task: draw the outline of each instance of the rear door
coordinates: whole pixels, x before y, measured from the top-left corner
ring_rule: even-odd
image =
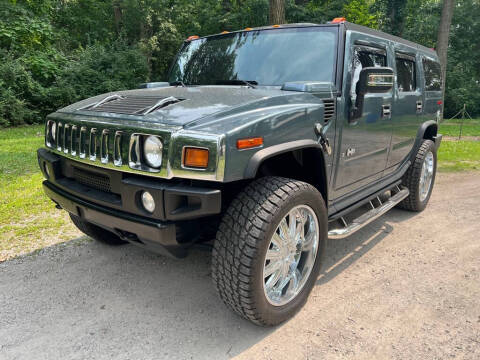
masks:
[[[352,121],[348,116],[343,120],[340,135],[337,172],[334,180],[336,196],[341,196],[349,192],[354,191],[381,177],[386,164],[391,137],[390,109],[392,104],[393,94],[391,91],[386,93],[372,93],[365,95],[362,115]],[[364,67],[391,67],[388,61],[386,49],[388,45],[386,41],[361,34],[352,33],[350,39],[350,56],[346,58],[345,66],[349,66],[351,70],[348,74],[347,85],[343,92],[346,100],[350,111],[354,105],[357,97],[356,93],[360,72]],[[366,41],[369,45],[363,45]],[[347,41],[347,50],[349,42]]]
[[[438,122],[441,118],[442,100],[442,87],[441,70],[440,65],[437,59],[431,58],[426,56],[422,56],[422,66],[425,90],[424,92],[423,121],[431,120],[435,120]]]
[[[389,158],[388,157],[387,169],[392,171],[409,155],[416,137],[424,106],[422,94],[418,63],[415,52],[408,52],[408,49],[403,49],[399,52],[398,48],[395,52],[395,67],[396,71],[395,92],[395,97],[392,112],[392,139]]]

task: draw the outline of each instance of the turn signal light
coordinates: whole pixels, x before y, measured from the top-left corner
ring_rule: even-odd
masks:
[[[331,23],[338,23],[345,22],[346,20],[346,18],[344,17],[336,17],[338,18],[334,18]]]
[[[237,140],[237,149],[246,149],[256,147],[263,145],[263,138],[261,137],[254,137],[256,138],[251,138],[241,139]]]
[[[209,151],[208,149],[189,147],[184,148],[183,162],[183,166],[187,167],[200,168],[207,168],[208,164],[209,155]]]

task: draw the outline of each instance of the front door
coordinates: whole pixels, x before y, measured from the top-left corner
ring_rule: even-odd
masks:
[[[386,165],[391,137],[391,109],[393,97],[393,91],[383,93],[370,93],[365,95],[362,115],[353,119],[345,118],[340,133],[340,149],[338,165],[335,180],[334,179],[336,197],[355,190],[381,177]],[[350,108],[355,104],[357,96],[357,85],[361,69],[368,67],[388,67],[387,58],[386,44],[369,42],[369,46],[359,45],[353,46],[351,50],[352,67],[350,85],[347,90],[346,99],[350,98]]]

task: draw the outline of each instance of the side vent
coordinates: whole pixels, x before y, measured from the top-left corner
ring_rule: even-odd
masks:
[[[330,121],[333,118],[335,114],[335,99],[323,99],[323,102],[325,106],[324,115],[324,122],[326,123]]]

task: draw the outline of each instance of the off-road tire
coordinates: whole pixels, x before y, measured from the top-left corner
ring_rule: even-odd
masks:
[[[402,185],[410,190],[409,196],[399,203],[398,207],[409,211],[420,212],[424,210],[428,203],[434,186],[437,162],[437,155],[434,142],[430,140],[423,140],[423,141],[417,153],[413,162],[402,179]],[[434,167],[432,180],[428,194],[425,199],[421,201],[419,185],[423,162],[429,150],[433,153]]]
[[[305,303],[318,277],[327,240],[327,211],[321,194],[312,186],[306,183],[282,177],[265,177],[251,183],[233,200],[223,217],[216,236],[212,256],[212,276],[215,287],[223,302],[241,316],[259,325],[266,326],[276,325],[292,317]],[[315,263],[307,281],[298,295],[285,305],[275,306],[267,301],[263,287],[263,270],[265,255],[272,236],[279,222],[291,209],[300,204],[309,206],[316,214],[319,226],[319,240]]]
[[[86,221],[79,217],[72,214],[69,214],[72,221],[77,228],[82,232],[93,239],[106,244],[111,245],[122,245],[128,243],[128,242],[121,239],[115,234],[98,226]]]

